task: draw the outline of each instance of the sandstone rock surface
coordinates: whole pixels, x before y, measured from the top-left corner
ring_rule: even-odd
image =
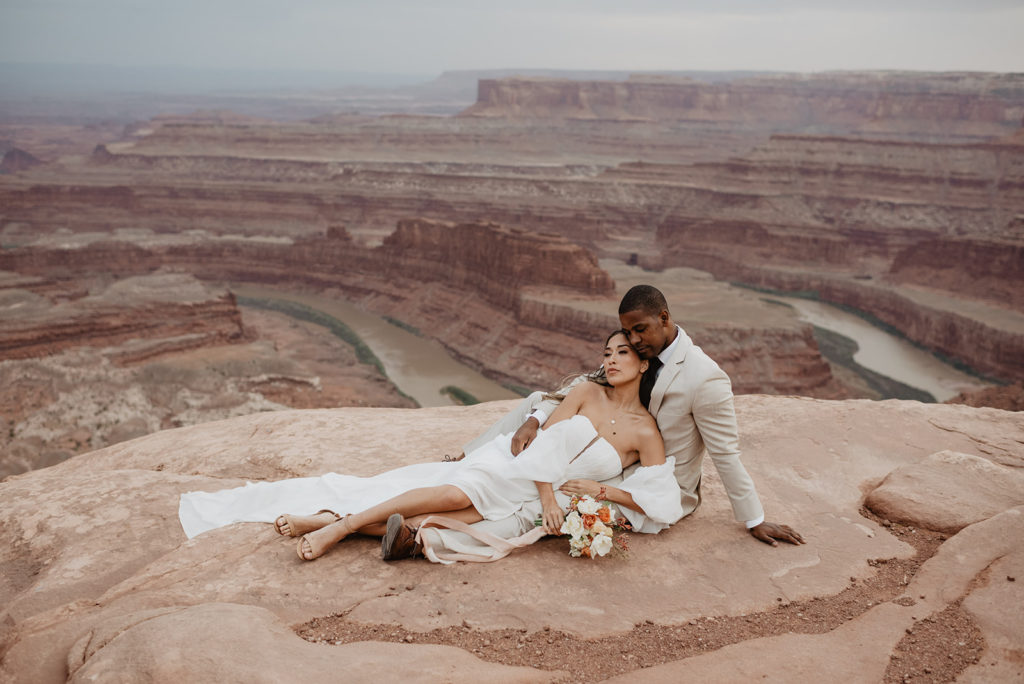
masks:
[[[269,410],[345,406],[412,406],[416,403],[402,395],[376,367],[360,362],[352,347],[325,330],[278,314],[239,308],[231,291],[209,286],[184,273],[159,272],[113,280],[104,273],[78,279],[58,267],[50,278],[0,273],[0,426],[0,477],[57,463],[67,457],[163,429]]]
[[[361,682],[400,681],[429,683],[440,681],[514,683],[551,681],[557,674],[525,668],[516,668],[486,663],[459,649],[439,646],[414,645],[403,647],[402,657],[394,658],[391,645],[377,642],[332,646],[305,642],[266,609],[236,604],[209,603],[187,608],[135,613],[110,625],[101,624],[74,645],[68,664],[70,682],[122,682],[127,679],[160,682],[218,682],[235,681],[275,683],[284,682]]]
[[[1024,504],[1024,473],[1012,467],[1005,467],[984,458],[943,450],[917,463],[901,466],[888,475],[883,482],[868,495],[866,503],[870,509],[890,520],[914,524],[945,532],[955,533],[968,525],[985,520],[1008,508]]]
[[[499,563],[443,567],[417,561],[381,563],[374,539],[350,539],[313,564],[295,557],[294,544],[263,524],[235,524],[186,541],[176,520],[178,494],[192,489],[214,490],[254,480],[318,474],[330,470],[366,475],[401,464],[438,460],[508,408],[508,402],[434,409],[341,409],[274,412],[166,431],[70,459],[51,468],[8,478],[0,484],[2,647],[1,679],[14,682],[111,681],[115,667],[158,682],[191,678],[246,678],[258,671],[307,673],[314,680],[344,661],[347,674],[362,680],[407,672],[400,663],[413,660],[435,679],[520,681],[526,674],[487,663],[487,648],[472,654],[448,647],[407,644],[302,645],[273,652],[275,643],[295,644],[286,626],[334,613],[366,625],[395,625],[415,633],[461,625],[475,633],[512,628],[533,636],[548,628],[590,638],[629,633],[635,624],[684,625],[698,617],[758,616],[779,603],[831,596],[879,572],[875,559],[907,558],[914,550],[860,512],[865,495],[895,469],[925,462],[933,453],[949,450],[1019,469],[1024,463],[1024,426],[1013,412],[911,402],[828,401],[744,395],[736,399],[745,459],[771,519],[795,525],[809,543],[772,549],[751,539],[733,520],[722,487],[710,463],[705,470],[703,507],[661,536],[634,536],[630,560],[577,561],[568,556],[562,539],[545,540]],[[824,635],[774,636],[709,653],[643,672],[664,679],[699,670],[727,682],[741,675],[779,673],[775,680],[808,681],[830,657],[864,670],[866,680],[882,671],[904,629],[962,597],[990,644],[979,664],[1010,682],[1019,650],[1020,617],[998,605],[1020,597],[1019,582],[994,581],[1018,571],[1020,512],[1016,508],[962,529],[913,579],[903,602],[883,603]],[[764,654],[792,641],[785,665]],[[180,654],[194,649],[201,657],[183,664]],[[562,675],[532,670],[539,682]],[[232,633],[244,644],[227,649]]]

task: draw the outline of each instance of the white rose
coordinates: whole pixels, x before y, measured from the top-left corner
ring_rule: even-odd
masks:
[[[591,527],[591,534],[595,536],[601,535],[612,536],[613,530],[602,522],[599,520]]]
[[[608,555],[612,547],[612,537],[601,534],[595,537],[592,541],[590,547],[591,557]]]
[[[601,504],[588,495],[583,497],[577,505],[577,509],[580,513],[596,515],[601,505]]]
[[[573,537],[579,536],[584,531],[582,519],[579,514],[575,512],[571,512],[566,517],[560,529],[561,534],[567,534]]]

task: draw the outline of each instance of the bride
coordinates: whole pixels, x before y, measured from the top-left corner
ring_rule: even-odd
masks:
[[[640,359],[624,334],[618,330],[606,339],[602,365],[607,386],[594,381],[575,383],[533,442],[515,457],[510,450],[511,435],[502,435],[457,462],[412,465],[367,479],[329,473],[321,477],[258,484],[214,493],[190,492],[182,495],[179,516],[189,538],[206,530],[239,521],[273,521],[279,534],[298,537],[297,554],[304,560],[316,559],[353,532],[382,537],[382,555],[386,560],[409,555],[425,538],[415,530],[422,525],[448,527],[472,533],[469,523],[506,518],[540,501],[542,526],[523,543],[533,542],[543,533],[558,534],[563,521],[566,496],[587,494],[616,503],[637,530],[656,531],[676,522],[682,515],[678,486],[673,475],[674,459],[665,459],[664,446],[655,421],[639,401],[639,383],[649,362]],[[600,484],[639,462],[639,467],[616,487]],[[267,513],[274,506],[298,512],[274,517]]]

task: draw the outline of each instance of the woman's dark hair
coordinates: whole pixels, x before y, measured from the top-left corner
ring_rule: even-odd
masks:
[[[591,382],[604,386],[609,386],[603,365],[593,371],[581,374],[574,374],[564,377],[560,383],[559,388],[551,392],[545,393],[542,398],[546,399],[563,400],[575,382],[577,378],[582,377]],[[629,333],[624,329],[618,329],[609,334],[605,342],[606,347],[611,339],[617,335],[623,334],[626,338],[626,342],[630,349],[639,356],[637,351],[629,340]]]

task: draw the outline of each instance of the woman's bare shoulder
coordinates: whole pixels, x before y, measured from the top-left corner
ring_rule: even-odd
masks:
[[[657,465],[665,462],[665,455],[664,442],[655,420],[649,414],[641,419],[641,426],[637,432],[641,464],[645,466]]]
[[[660,432],[656,420],[651,414],[644,411],[644,412],[636,415],[637,427],[638,433],[646,435],[658,434],[660,437]]]
[[[583,381],[574,386],[570,391],[570,394],[574,394],[582,399],[598,396],[604,390],[597,383],[590,381]]]

